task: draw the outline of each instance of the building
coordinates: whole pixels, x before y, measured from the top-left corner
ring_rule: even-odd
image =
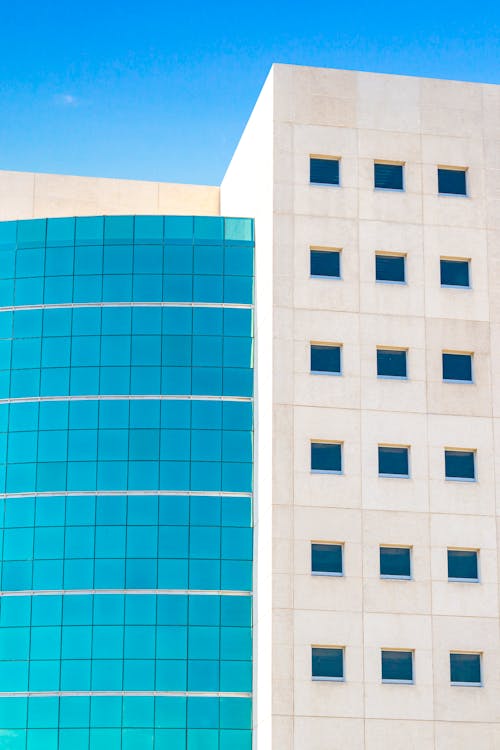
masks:
[[[500,352],[500,92],[498,86],[277,65],[268,77],[220,189],[0,172],[2,390],[0,412],[5,464],[2,590],[0,613],[0,747],[16,750],[76,749],[302,750],[409,748],[424,750],[490,750],[500,746],[500,665],[497,444],[500,406],[494,371]],[[255,338],[255,405],[253,382],[252,334]],[[250,631],[253,622],[253,686]]]

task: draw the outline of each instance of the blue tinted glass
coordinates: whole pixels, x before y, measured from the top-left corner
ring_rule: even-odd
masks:
[[[343,649],[337,648],[312,648],[312,674],[313,678],[328,679],[343,679],[344,673],[344,654]]]
[[[466,479],[470,480],[475,479],[475,466],[474,451],[461,451],[445,450],[445,475],[447,479]]]
[[[401,283],[405,282],[405,256],[395,256],[376,254],[376,281],[380,281]]]
[[[438,168],[438,191],[440,194],[459,195],[467,195],[466,176],[466,170],[460,169],[450,169]]]
[[[442,353],[443,380],[459,381],[468,382],[472,382],[472,356],[469,354],[460,354]]]
[[[481,658],[480,654],[462,653],[450,653],[450,681],[453,683],[466,683],[480,685],[482,680],[481,671]]]
[[[314,184],[318,184],[339,185],[339,159],[332,159],[310,158],[310,182]]]
[[[340,251],[326,251],[310,250],[310,272],[311,276],[338,278],[340,278]]]
[[[379,554],[380,558],[380,575],[390,577],[411,577],[411,552],[410,548],[400,547],[382,547],[381,545]]]
[[[408,448],[403,447],[379,446],[378,451],[379,475],[394,476],[402,476],[407,477],[409,473],[409,469]]]
[[[407,354],[406,350],[385,349],[377,349],[377,375],[380,377],[384,377],[407,378]]]
[[[340,374],[341,370],[341,346],[314,345],[312,344],[310,349],[311,369],[312,372],[320,372]]]
[[[313,543],[311,546],[311,554],[312,572],[317,573],[336,574],[341,575],[343,572],[343,549],[342,545],[336,544],[321,544]]]
[[[342,447],[340,443],[313,443],[311,445],[311,470],[316,471],[329,471],[339,473],[342,471]]]
[[[383,650],[381,654],[382,670],[382,681],[394,681],[413,682],[413,652],[409,651],[393,651]]]
[[[469,270],[469,261],[467,260],[461,261],[440,259],[440,270],[441,286],[470,287]]]
[[[448,577],[452,579],[478,580],[478,553],[474,550],[458,550],[448,549],[447,553],[448,563]]]
[[[374,163],[374,184],[375,188],[397,190],[403,190],[403,165],[380,163]]]

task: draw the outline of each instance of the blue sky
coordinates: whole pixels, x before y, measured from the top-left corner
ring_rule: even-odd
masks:
[[[219,183],[272,62],[279,62],[500,83],[500,3],[496,0],[420,0],[368,0],[299,2],[292,0],[191,2],[111,0],[21,0],[3,0],[1,11],[0,42],[0,169],[7,169],[212,184]]]

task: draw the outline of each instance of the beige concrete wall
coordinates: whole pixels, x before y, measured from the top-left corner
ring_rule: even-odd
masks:
[[[7,220],[70,216],[136,214],[150,214],[219,215],[219,187],[112,179],[4,171],[0,171],[0,220]]]
[[[272,514],[266,517],[266,534],[272,538],[272,646],[272,747],[281,750],[382,750],[388,747],[427,750],[492,750],[500,746],[499,510],[500,480],[496,449],[500,436],[500,388],[496,381],[500,351],[500,87],[496,86],[278,65],[273,68],[274,108],[272,168],[261,164],[261,179],[248,180],[244,170],[232,177],[231,188],[239,213],[257,216],[257,268],[270,253],[267,235],[262,245],[259,224],[269,207],[252,214],[255,196],[273,173],[272,299],[263,298],[272,330],[272,351],[267,350],[266,366],[272,370],[272,411],[268,403],[256,402],[262,432],[272,435],[272,483],[262,487],[259,504],[272,502]],[[415,685],[381,684],[380,653],[382,646],[415,650]],[[311,644],[345,646],[345,683],[311,681]],[[310,542],[319,539],[345,543],[345,577],[311,577]],[[378,559],[379,544],[399,544],[413,547],[413,581],[380,580]],[[455,650],[483,652],[484,687],[450,687],[449,652]],[[344,475],[310,474],[309,443],[313,438],[344,441]],[[480,548],[481,583],[451,583],[447,581],[446,547]],[[411,477],[405,480],[377,477],[377,443],[410,444]],[[445,445],[477,449],[477,483],[445,482],[443,452]],[[310,341],[343,343],[343,377],[330,377],[309,374]],[[397,382],[376,378],[376,345],[409,347],[409,380]],[[475,382],[471,386],[442,383],[441,352],[445,350],[474,351]],[[341,247],[343,277],[341,281],[309,279],[309,246]],[[408,283],[402,287],[374,283],[374,253],[378,250],[406,253]],[[472,290],[440,288],[439,256],[471,258]],[[341,156],[341,188],[309,185],[309,154]],[[405,162],[405,192],[375,191],[373,185],[373,160]],[[437,195],[437,165],[468,167],[468,198]],[[267,122],[253,123],[243,147],[248,163],[262,157]],[[256,749],[270,748],[257,736]]]

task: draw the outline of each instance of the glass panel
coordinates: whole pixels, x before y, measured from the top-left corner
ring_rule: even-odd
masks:
[[[447,479],[466,479],[471,480],[475,479],[475,459],[473,451],[461,451],[445,450],[445,475]]]
[[[395,651],[383,650],[381,655],[382,661],[382,681],[413,682],[413,651]]]
[[[312,647],[312,677],[318,679],[334,679],[341,680],[344,676],[344,648],[320,648]]]
[[[310,182],[313,184],[339,185],[339,159],[332,159],[310,158]]]
[[[311,276],[325,277],[340,278],[340,257],[341,253],[337,251],[310,250],[310,272]]]
[[[407,378],[407,354],[406,350],[383,349],[377,349],[377,375],[380,377]]]
[[[438,168],[438,191],[441,194],[456,195],[467,195],[466,178],[466,170]]]
[[[337,574],[342,576],[343,572],[343,547],[339,544],[325,544],[313,543],[311,546],[312,568],[313,573]]]
[[[470,382],[472,382],[472,356],[468,354],[460,354],[442,353],[443,380]]]
[[[341,346],[332,346],[311,344],[310,352],[311,358],[311,371],[316,373],[321,372],[337,374],[341,373]]]
[[[462,579],[476,581],[478,580],[478,553],[474,550],[458,550],[448,549],[447,553],[448,561],[448,575],[449,579]]]
[[[376,254],[376,281],[380,281],[398,283],[405,283],[405,256],[395,256],[379,254]]]
[[[407,477],[409,473],[408,448],[402,447],[378,446],[379,475],[384,476],[402,476]]]
[[[380,575],[387,577],[398,577],[411,578],[411,552],[410,548],[398,547],[380,547]]]
[[[469,260],[460,261],[440,259],[440,270],[441,286],[448,286],[469,287],[470,285],[469,272]]]
[[[403,165],[379,163],[374,163],[374,188],[396,190],[403,190]]]
[[[481,671],[481,655],[469,653],[450,653],[450,677],[451,683],[467,683],[473,685],[480,685],[482,680]]]
[[[338,473],[342,473],[342,447],[340,443],[311,443],[311,470]]]

